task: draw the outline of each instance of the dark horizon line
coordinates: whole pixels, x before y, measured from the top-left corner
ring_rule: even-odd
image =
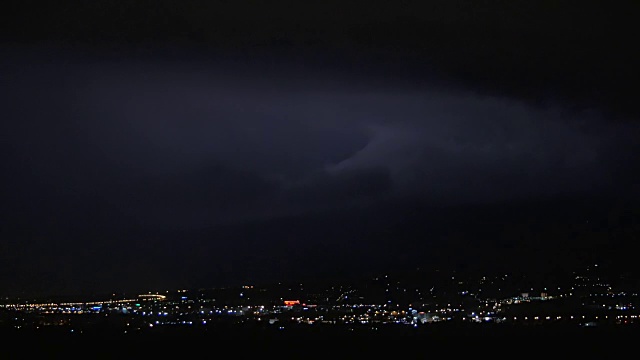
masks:
[[[234,281],[216,286],[178,287],[160,290],[156,289],[150,290],[141,288],[137,290],[129,289],[95,291],[82,293],[56,294],[52,292],[0,294],[0,299],[4,300],[49,301],[59,300],[79,302],[86,301],[92,301],[98,298],[105,299],[144,294],[160,294],[185,290],[189,292],[199,291],[220,290],[245,286],[252,286],[262,288],[303,284],[307,287],[334,285],[358,285],[358,282],[366,282],[386,275],[395,280],[405,278],[433,275],[448,277],[448,274],[456,274],[456,276],[467,277],[474,274],[478,276],[496,276],[504,274],[528,279],[532,281],[539,281],[550,274],[536,271],[528,271],[521,269],[509,270],[479,266],[463,267],[450,264],[405,264],[400,267],[391,267],[386,270],[377,270],[348,275],[311,276],[307,278],[285,279],[278,279],[254,282],[248,281]],[[615,268],[609,261],[587,261],[580,263],[565,264],[565,266],[552,268],[551,274],[558,276],[572,276],[594,265],[598,266],[598,273],[603,276],[611,278],[624,276],[625,280],[636,280],[640,285],[640,272],[633,274],[626,270]]]

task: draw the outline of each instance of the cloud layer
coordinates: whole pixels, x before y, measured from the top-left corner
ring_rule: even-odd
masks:
[[[270,72],[248,65],[244,67],[207,63],[89,62],[85,60],[74,63],[34,61],[27,66],[17,63],[6,64],[11,74],[5,85],[5,134],[12,134],[3,143],[9,185],[9,207],[27,200],[23,222],[31,216],[55,217],[58,224],[79,216],[87,222],[135,222],[153,226],[203,226],[290,215],[398,199],[410,199],[436,204],[470,204],[532,199],[538,197],[604,194],[611,192],[633,164],[626,153],[633,147],[634,124],[607,121],[594,112],[567,112],[560,105],[537,108],[514,99],[486,96],[461,89],[445,89],[437,86],[407,87],[393,82],[363,87],[356,79],[333,74],[324,77],[312,72]]]

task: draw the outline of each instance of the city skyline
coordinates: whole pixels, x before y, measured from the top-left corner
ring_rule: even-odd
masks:
[[[439,269],[418,269],[400,274],[387,273],[352,281],[335,281],[244,285],[209,289],[180,289],[134,294],[112,294],[92,299],[1,299],[0,304],[0,331],[6,334],[54,335],[99,334],[137,336],[172,334],[176,336],[182,334],[216,336],[223,333],[264,336],[272,333],[330,335],[348,334],[369,335],[404,335],[443,336],[517,334],[521,336],[568,333],[587,335],[592,333],[580,331],[595,328],[612,335],[637,330],[640,319],[638,300],[640,293],[640,279],[623,274],[611,275],[596,263],[584,268],[546,278],[536,278],[523,274],[464,273]]]

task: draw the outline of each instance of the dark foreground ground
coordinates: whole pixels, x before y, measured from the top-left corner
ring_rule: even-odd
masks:
[[[560,356],[574,358],[613,358],[637,351],[640,346],[640,327],[595,327],[591,328],[493,325],[475,325],[461,325],[425,326],[421,328],[399,327],[367,331],[333,327],[319,328],[259,329],[227,328],[192,328],[178,327],[135,333],[117,333],[108,329],[96,329],[82,334],[58,331],[5,331],[1,334],[2,344],[0,359],[8,359],[37,356],[44,358],[138,359],[171,358],[263,358],[292,359],[321,358],[325,359],[344,358],[388,358],[399,359],[408,356],[412,358],[432,358],[436,356],[498,358],[556,358]]]

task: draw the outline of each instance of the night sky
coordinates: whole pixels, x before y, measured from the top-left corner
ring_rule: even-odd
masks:
[[[640,109],[638,105],[639,53],[635,35],[640,10],[638,1],[605,3],[550,1],[195,1],[95,1],[40,4],[23,1],[6,11],[0,29],[0,295],[54,295],[157,290],[344,277],[416,267],[441,266],[461,269],[550,271],[593,262],[634,270],[633,248],[640,238]]]

